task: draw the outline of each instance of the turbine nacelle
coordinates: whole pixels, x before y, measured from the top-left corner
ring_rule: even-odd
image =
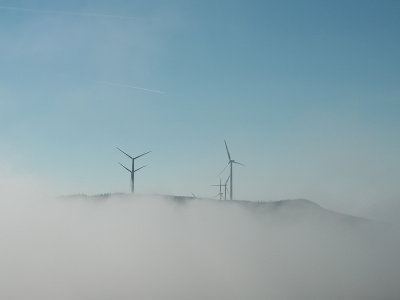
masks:
[[[234,160],[233,160],[229,163],[233,163],[238,164],[242,166],[243,166],[245,165],[241,163]]]

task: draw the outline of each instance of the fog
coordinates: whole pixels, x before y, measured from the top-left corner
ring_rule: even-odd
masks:
[[[3,185],[0,213],[1,246],[0,265],[0,299],[398,299],[400,294],[400,245],[396,229],[386,224],[373,222],[330,212],[308,201],[303,200],[264,204],[198,199],[177,199],[158,196],[114,196],[106,198],[75,197],[71,198],[51,197],[37,190],[10,185]]]

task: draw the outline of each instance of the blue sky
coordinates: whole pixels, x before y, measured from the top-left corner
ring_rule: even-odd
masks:
[[[134,155],[151,150],[151,154],[136,163],[150,165],[137,176],[137,192],[212,196],[218,192],[208,186],[219,181],[218,174],[227,161],[223,140],[227,140],[232,156],[247,166],[234,168],[237,198],[255,200],[275,200],[289,198],[308,198],[329,207],[343,210],[376,202],[399,199],[400,159],[399,125],[400,95],[399,15],[400,5],[398,1],[241,1],[217,1],[210,3],[190,1],[0,1],[0,148],[2,166],[21,174],[33,174],[54,185],[56,194],[129,191],[129,175],[117,165],[118,161],[129,164],[113,146],[118,146]],[[106,83],[135,86],[165,92],[161,94]]]

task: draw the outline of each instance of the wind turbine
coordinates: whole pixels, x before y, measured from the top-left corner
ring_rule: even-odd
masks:
[[[220,179],[220,183],[217,185],[210,185],[213,186],[219,186],[219,193],[215,196],[219,196],[221,201],[222,199],[222,194],[223,196],[222,190],[222,186],[223,186],[221,182],[221,177]]]
[[[230,175],[225,182],[225,184],[221,186],[224,186],[224,200],[226,200],[227,188],[227,183],[230,178]]]
[[[134,193],[134,173],[145,167],[146,165],[141,167],[137,169],[134,168],[134,163],[135,159],[136,159],[151,152],[151,151],[144,153],[135,157],[133,157],[128,154],[122,150],[120,148],[116,147],[117,149],[127,156],[132,160],[132,168],[130,169],[126,167],[120,163],[119,164],[129,172],[130,172],[131,176],[131,193]]]
[[[233,164],[238,164],[244,166],[243,164],[232,159],[231,158],[226,141],[224,140],[229,161],[228,163],[222,171],[221,174],[229,165],[230,167],[230,177],[229,175],[230,183],[230,200],[233,200]]]

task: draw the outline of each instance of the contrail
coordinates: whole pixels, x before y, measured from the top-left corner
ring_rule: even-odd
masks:
[[[128,88],[141,90],[154,93],[162,94],[166,94],[165,92],[157,90],[149,89],[146,88],[129,85],[117,83],[108,82],[104,81],[96,81],[96,82],[107,85],[123,87]]]
[[[0,6],[0,9],[5,10],[9,10],[20,11],[36,13],[49,14],[55,14],[72,15],[76,16],[95,17],[111,18],[128,19],[135,19],[134,17],[118,15],[107,14],[89,13],[83,13],[67,11],[49,10],[34,9],[18,7],[6,6]]]

